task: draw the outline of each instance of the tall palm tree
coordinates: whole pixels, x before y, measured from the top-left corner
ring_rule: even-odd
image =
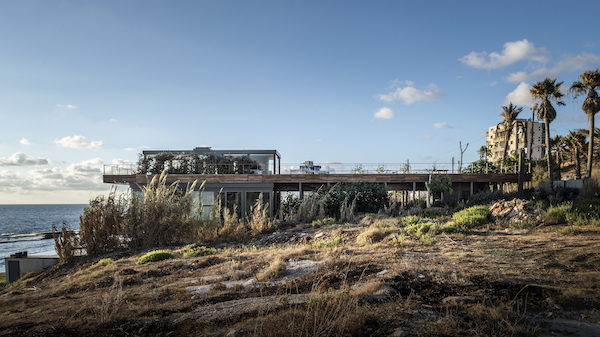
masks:
[[[513,130],[514,125],[518,115],[522,110],[524,108],[520,107],[513,106],[512,102],[510,102],[508,107],[506,106],[502,106],[503,111],[501,112],[500,116],[504,118],[502,123],[504,127],[505,131],[504,138],[504,142],[503,159],[506,158],[507,153],[508,149],[508,143]]]
[[[589,129],[591,133],[594,128],[594,121],[595,115],[600,109],[600,98],[597,91],[600,87],[600,76],[599,69],[591,71],[586,71],[579,76],[580,81],[574,81],[568,92],[572,93],[575,98],[580,95],[587,94],[587,96],[582,105],[582,109],[588,116],[590,124]],[[593,161],[594,137],[590,137],[588,151],[587,174],[587,178],[591,177]]]
[[[556,117],[556,111],[550,101],[555,100],[557,105],[565,105],[565,103],[559,99],[564,95],[559,91],[563,83],[564,82],[556,83],[556,79],[545,78],[547,79],[534,83],[530,89],[530,93],[532,97],[536,102],[533,109],[537,111],[537,118],[545,121],[546,145],[546,149],[548,160],[548,172],[550,189],[553,193],[552,166],[552,160],[550,150],[550,130],[549,125]]]

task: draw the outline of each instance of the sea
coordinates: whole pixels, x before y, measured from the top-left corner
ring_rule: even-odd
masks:
[[[61,229],[64,221],[69,229],[79,230],[79,218],[82,214],[86,204],[56,204],[54,205],[0,205],[0,273],[5,272],[5,262],[4,258],[16,253],[27,251],[29,255],[51,255],[56,254],[54,239],[46,239],[42,233],[52,232],[52,225],[56,225],[57,229]]]

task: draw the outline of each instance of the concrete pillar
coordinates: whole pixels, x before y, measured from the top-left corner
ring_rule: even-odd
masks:
[[[417,205],[416,204],[416,182],[413,182],[413,206]]]
[[[299,199],[302,200],[303,198],[303,189],[301,181],[299,184]]]
[[[474,193],[474,182],[470,182],[470,195],[471,197]]]

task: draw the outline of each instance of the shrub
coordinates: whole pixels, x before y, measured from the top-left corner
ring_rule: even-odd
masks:
[[[490,222],[493,218],[491,211],[485,206],[474,206],[469,208],[462,210],[453,214],[452,218],[455,223],[465,228],[469,229]]]
[[[318,219],[320,220],[315,220],[311,223],[311,227],[316,228],[328,225],[335,224],[336,222],[337,221],[333,218],[329,217],[328,218]]]
[[[115,261],[111,258],[106,258],[99,260],[97,263],[97,265],[107,265],[114,262]]]
[[[393,244],[399,245],[406,241],[406,237],[404,234],[398,233],[393,233],[389,235],[390,242]]]
[[[285,275],[287,271],[285,262],[281,258],[277,258],[272,262],[266,270],[256,275],[256,281],[263,282],[279,278]]]
[[[216,254],[217,250],[218,249],[212,248],[208,248],[204,246],[202,246],[198,244],[193,244],[185,247],[182,251],[183,256],[186,257],[194,257],[210,255]]]
[[[329,247],[333,247],[339,245],[343,240],[343,235],[339,235],[329,240],[321,240],[317,241],[312,244],[313,249],[319,249]]]
[[[172,252],[168,250],[160,250],[156,251],[150,252],[144,255],[137,260],[136,263],[138,265],[144,264],[150,262],[155,262],[168,259],[175,257],[174,256]]]
[[[55,225],[52,225],[52,230],[53,236],[55,243],[55,248],[59,257],[62,262],[68,262],[74,259],[75,255],[75,251],[77,247],[77,238],[74,232],[68,228],[66,222],[63,222],[61,232],[58,231]]]
[[[437,238],[432,236],[429,235],[431,234],[425,234],[421,236],[420,237],[421,242],[428,245],[432,245],[436,243],[437,243]]]
[[[116,250],[122,247],[120,237],[122,227],[127,206],[127,202],[124,197],[116,195],[116,189],[112,189],[108,197],[99,196],[91,200],[88,206],[84,208],[84,212],[80,217],[80,230],[79,234],[82,247],[85,249],[88,256],[99,256]]]
[[[516,193],[507,193],[497,190],[495,191],[484,191],[476,193],[469,197],[466,204],[470,206],[483,205],[488,205],[496,202],[503,199],[510,200],[514,199],[517,196]]]
[[[386,234],[385,232],[378,228],[371,228],[369,229],[364,231],[360,234],[358,235],[356,240],[359,245],[361,246],[378,242],[385,238]]]
[[[419,217],[415,215],[410,215],[412,216],[407,216],[402,218],[401,221],[404,226],[407,226],[412,225],[417,223],[420,219]]]
[[[559,206],[550,206],[546,211],[544,218],[544,222],[548,224],[559,224],[566,223],[567,215],[570,211],[572,206],[570,203],[565,203]]]
[[[568,226],[570,227],[565,227],[556,231],[560,234],[565,235],[576,235],[581,233],[581,229],[578,227],[572,226]]]

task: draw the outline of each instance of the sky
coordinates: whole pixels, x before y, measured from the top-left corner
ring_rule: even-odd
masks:
[[[531,118],[532,99],[527,93],[532,84],[549,76],[563,83],[564,94],[583,71],[600,68],[600,41],[596,27],[585,15],[600,10],[598,1],[544,1],[431,1],[91,1],[0,1],[0,204],[30,204],[87,203],[92,198],[110,192],[111,185],[102,183],[104,168],[111,165],[134,165],[143,150],[190,150],[201,145],[219,149],[278,149],[283,165],[297,165],[309,159],[317,163],[409,163],[442,166],[460,158],[462,144],[465,164],[480,159],[476,151],[485,144],[487,128],[501,122],[500,111],[511,102],[524,108],[520,117]],[[588,126],[587,116],[581,111],[582,98],[565,97],[566,107],[557,107],[557,118],[551,125],[551,136]]]

